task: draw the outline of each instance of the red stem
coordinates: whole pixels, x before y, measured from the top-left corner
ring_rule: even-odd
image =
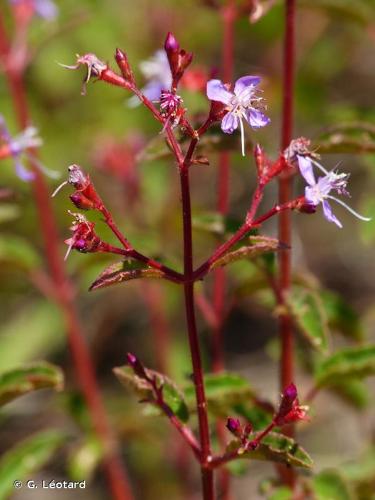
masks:
[[[59,238],[57,232],[57,225],[54,219],[48,188],[40,171],[31,162],[31,167],[35,175],[35,179],[32,185],[42,233],[44,241],[46,256],[52,280],[59,298],[58,303],[65,319],[69,345],[78,379],[90,412],[94,428],[104,447],[105,452],[104,465],[106,475],[113,497],[118,500],[129,500],[133,498],[129,484],[104,407],[100,393],[91,357],[78,317],[74,302],[74,297],[71,284],[66,276],[59,250]],[[22,76],[9,71],[5,72],[20,128],[24,129],[29,123],[29,114],[26,93]],[[0,55],[5,61],[10,48],[2,17],[0,13]]]
[[[283,66],[283,102],[281,147],[283,151],[289,144],[292,138],[293,124],[293,113],[295,58],[295,0],[285,0],[285,7],[284,61]],[[280,391],[294,381],[294,341],[291,316],[287,315],[281,315],[279,321],[279,328],[281,343],[280,382]],[[279,281],[280,293],[283,301],[291,285],[291,249],[280,250],[279,257]],[[280,214],[279,223],[279,240],[291,247],[291,215],[288,210]],[[293,182],[290,174],[280,175],[279,186],[279,201],[281,205],[287,202],[292,197]],[[294,470],[283,467],[280,471],[284,482],[293,487],[295,480]],[[293,435],[293,427],[288,430],[287,435]]]
[[[201,448],[201,469],[203,492],[203,496],[204,500],[214,500],[213,472],[207,466],[211,455],[210,438],[210,434],[207,411],[207,405],[204,386],[203,372],[196,324],[194,302],[193,263],[192,230],[190,193],[189,174],[188,167],[182,165],[180,168],[180,177],[182,201],[183,225],[184,253],[184,273],[185,279],[184,288],[186,317],[187,321],[189,342],[193,368],[193,373],[196,396]]]
[[[214,374],[223,371],[225,367],[224,344],[225,301],[226,281],[226,270],[223,268],[219,268],[214,271],[213,284],[213,307],[216,319],[216,324],[212,331],[212,367]],[[234,26],[237,14],[235,0],[228,0],[220,12],[223,26],[222,51],[222,73],[224,82],[228,83],[232,81],[234,63],[233,59],[234,51]],[[228,212],[229,204],[229,187],[230,155],[229,151],[223,151],[219,155],[217,210],[221,215],[226,216]],[[229,471],[224,468],[219,473],[220,491],[223,500],[229,500],[230,496],[230,476]],[[217,432],[219,441],[222,446],[225,446],[226,431],[225,422],[221,418],[217,423]]]
[[[295,0],[286,0],[286,17],[284,47],[283,105],[282,128],[282,142],[281,146],[283,151],[288,146],[292,138],[293,118],[294,71],[295,25],[294,27],[295,15]],[[280,389],[282,390],[287,386],[294,381],[293,334],[291,319],[288,315],[283,315],[280,319],[281,351],[281,358]],[[282,296],[284,297],[291,285],[291,254],[290,250],[282,250],[279,255],[280,277],[280,288]],[[286,211],[280,215],[279,224],[279,239],[290,246],[291,244],[291,213]],[[283,204],[290,200],[292,192],[292,179],[289,173],[287,176],[281,176],[279,183],[279,203]]]

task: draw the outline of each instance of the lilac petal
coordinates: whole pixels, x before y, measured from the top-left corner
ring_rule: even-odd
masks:
[[[159,101],[161,92],[163,90],[163,86],[162,83],[156,80],[152,80],[144,86],[142,90],[143,94],[151,101]]]
[[[221,102],[228,105],[233,97],[233,94],[227,90],[222,81],[217,79],[214,79],[207,82],[207,97],[211,100]]]
[[[32,181],[35,177],[33,173],[25,168],[20,161],[16,158],[14,159],[15,165],[16,175],[22,180],[26,182],[28,182]]]
[[[318,178],[317,184],[319,192],[324,196],[328,195],[333,188],[334,186],[332,178],[328,175],[327,176],[321,177]]]
[[[334,223],[340,228],[342,228],[343,227],[341,223],[336,217],[333,213],[330,205],[328,201],[327,200],[323,200],[323,203],[322,201],[324,215],[327,220]]]
[[[238,120],[237,116],[230,112],[228,112],[224,117],[221,124],[221,128],[223,132],[229,134],[233,133],[233,131],[237,129],[238,125]]]
[[[34,4],[35,12],[41,17],[47,20],[51,20],[57,17],[58,13],[58,7],[50,0],[34,0]]]
[[[310,159],[306,157],[299,155],[297,155],[299,169],[301,174],[304,178],[307,183],[311,186],[315,186],[316,184],[315,178],[314,176],[312,163]]]
[[[270,118],[265,115],[261,112],[255,109],[251,109],[245,112],[245,118],[252,128],[260,128],[265,126],[270,122]]]
[[[235,95],[237,96],[246,88],[252,86],[254,87],[260,83],[261,79],[260,77],[256,76],[245,76],[238,79],[235,84],[234,91]]]

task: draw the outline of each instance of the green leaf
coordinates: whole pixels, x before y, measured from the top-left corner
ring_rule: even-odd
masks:
[[[17,368],[24,363],[28,363],[41,358],[47,358],[63,346],[65,341],[64,328],[60,310],[57,306],[44,300],[38,301],[30,301],[17,311],[17,315],[13,315],[11,320],[2,324],[0,330],[0,366],[2,371]]]
[[[18,266],[24,269],[29,270],[36,268],[41,264],[40,258],[35,249],[30,244],[28,241],[20,237],[8,234],[2,234],[0,240],[0,261]]]
[[[314,495],[314,500],[350,500],[353,498],[347,485],[345,481],[337,471],[333,470],[324,470],[314,477],[312,483]]]
[[[352,123],[341,124],[331,127],[319,137],[315,141],[317,146],[319,146],[319,153],[331,153],[362,154],[375,152],[375,127],[373,123],[357,122]]]
[[[350,21],[365,25],[369,24],[374,18],[375,9],[368,0],[357,0],[354,4],[352,0],[314,0],[314,2],[307,0],[299,0],[299,5],[315,9],[322,9],[329,13],[336,18],[341,18],[345,22]]]
[[[235,405],[247,400],[251,400],[254,396],[254,392],[246,379],[235,373],[224,372],[217,374],[209,374],[204,377],[205,390],[209,411],[216,415],[226,417],[228,413]],[[193,384],[188,384],[184,389],[185,394],[189,407],[193,411],[195,408],[195,392]]]
[[[13,484],[15,480],[23,481],[30,478],[31,475],[43,467],[53,456],[57,449],[66,442],[66,434],[56,430],[52,430],[39,433],[19,443],[14,447],[3,455],[0,460],[0,500],[4,500],[14,492],[14,488]]]
[[[267,500],[292,500],[293,498],[293,493],[291,489],[285,486],[281,486],[273,490],[271,494],[267,497]]]
[[[76,448],[70,456],[68,462],[68,466],[69,477],[74,481],[90,480],[98,467],[103,457],[103,447],[99,440],[94,436],[89,436]]]
[[[326,352],[328,348],[328,338],[329,334],[326,315],[324,309],[319,293],[302,287],[294,286],[286,296],[286,302],[289,308],[290,312],[301,332],[314,348],[322,352]]]
[[[192,220],[192,224],[194,229],[196,229],[211,233],[218,236],[223,236],[228,234],[233,233],[239,228],[243,221],[225,216],[223,214],[216,212],[203,212],[205,213],[195,214]]]
[[[0,374],[0,406],[16,398],[33,391],[44,388],[51,388],[57,390],[62,390],[64,382],[64,378],[62,370],[58,367],[46,362],[40,362],[31,366],[23,368],[16,369]]]
[[[351,482],[360,483],[370,481],[368,482],[373,482],[374,475],[375,471],[375,448],[369,448],[363,455],[359,457],[354,461],[342,465],[340,469],[345,479]]]
[[[20,216],[21,212],[20,207],[17,205],[9,203],[0,203],[0,223],[8,222],[18,218]]]
[[[162,385],[164,400],[174,413],[181,421],[186,422],[189,417],[189,412],[183,392],[181,391],[173,381],[166,376],[150,369],[146,369],[147,372],[151,377],[156,376],[158,382],[158,386]],[[127,366],[122,367],[118,367],[113,370],[120,382],[126,387],[130,388],[139,396],[141,400],[146,400],[153,404],[155,400],[152,388],[148,382],[134,374],[133,370]]]
[[[364,336],[363,327],[360,320],[360,316],[351,308],[339,294],[326,290],[319,290],[318,292],[321,299],[326,316],[328,321],[328,325],[340,333],[349,338],[356,340],[363,340]]]
[[[244,459],[268,461],[272,462],[283,463],[287,465],[299,467],[310,468],[313,466],[313,461],[306,451],[291,438],[278,433],[271,433],[266,436],[255,450],[245,451],[237,457],[240,459]],[[233,451],[239,448],[239,444],[238,441],[232,441],[228,446],[227,451]]]
[[[372,244],[375,240],[375,200],[372,194],[365,198],[361,206],[361,212],[365,214],[367,217],[371,217],[371,220],[363,224],[360,225],[361,237],[365,244]]]
[[[347,348],[337,352],[327,359],[323,360],[317,367],[315,375],[316,383],[319,386],[326,386],[331,385],[344,378],[361,378],[375,374],[375,346],[363,346],[365,347]]]
[[[227,253],[217,260],[210,266],[210,270],[223,266],[241,259],[253,259],[267,253],[281,249],[280,242],[276,239],[264,236],[252,236],[248,238],[248,244]]]
[[[364,409],[369,406],[370,402],[370,394],[369,390],[364,381],[359,379],[353,378],[345,378],[342,380],[338,380],[333,383],[329,388],[333,391],[338,395],[346,402],[358,409]]]
[[[106,268],[91,285],[89,289],[90,291],[108,287],[109,286],[131,280],[143,278],[161,278],[165,277],[165,274],[157,269],[140,267],[138,263],[123,261],[122,262],[113,264]]]

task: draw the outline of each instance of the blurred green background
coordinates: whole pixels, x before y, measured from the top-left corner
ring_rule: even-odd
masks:
[[[159,256],[166,262],[182,269],[181,226],[178,179],[171,157],[152,159],[164,145],[159,126],[142,107],[131,109],[126,103],[130,96],[119,88],[89,83],[86,96],[80,96],[82,72],[67,72],[56,63],[75,64],[75,54],[91,52],[111,64],[116,46],[126,51],[140,85],[144,81],[138,65],[162,46],[167,31],[172,31],[185,49],[195,52],[193,66],[220,74],[222,28],[219,13],[196,0],[79,1],[65,0],[59,3],[60,14],[55,22],[35,20],[29,37],[34,56],[25,76],[32,117],[45,143],[40,153],[44,164],[65,177],[68,164],[77,163],[87,169],[125,234],[141,252]],[[309,282],[342,295],[364,342],[374,340],[375,149],[374,75],[375,7],[373,1],[300,0],[297,19],[297,78],[295,104],[295,136],[308,136],[323,155],[322,162],[329,169],[340,163],[341,170],[350,173],[351,206],[374,219],[368,223],[359,222],[337,204],[334,210],[345,226],[342,230],[325,221],[319,208],[315,215],[294,214],[293,262],[297,274]],[[0,185],[15,191],[11,200],[0,204],[0,312],[0,372],[33,360],[45,359],[63,367],[67,380],[66,391],[58,395],[47,392],[34,393],[4,407],[0,415],[0,453],[36,430],[62,425],[74,436],[66,449],[59,451],[40,477],[66,477],[69,471],[80,478],[78,447],[90,441],[88,456],[96,456],[83,403],[79,398],[59,312],[32,286],[27,271],[43,263],[43,248],[30,186],[15,177],[11,161],[1,161]],[[133,396],[122,390],[111,369],[124,363],[127,350],[136,353],[148,366],[157,368],[158,359],[152,312],[143,283],[131,282],[99,292],[87,293],[88,286],[111,260],[105,255],[81,255],[73,251],[66,265],[78,289],[77,302],[114,424],[120,432],[125,457],[138,499],[183,498],[188,489],[191,498],[197,498],[197,470],[180,450],[180,443],[163,419],[139,418],[141,408]],[[228,368],[243,374],[263,397],[278,400],[276,322],[259,295],[253,293],[251,283],[258,270],[248,262],[229,267],[228,304],[234,302],[225,325],[226,360]],[[282,6],[280,1],[255,25],[245,16],[235,24],[235,75],[260,74],[272,124],[259,132],[249,132],[248,141],[259,141],[272,158],[279,154],[282,77]],[[373,436],[371,386],[363,387],[362,413],[355,405],[345,406],[336,394],[326,393],[317,396],[312,424],[301,426],[300,441],[315,459],[317,468],[338,467],[365,454]],[[190,372],[181,290],[170,284],[156,283],[157,309],[165,318],[170,342],[167,367],[176,380],[183,382]],[[234,140],[230,181],[230,216],[242,219],[256,181],[252,153],[242,159],[239,146]],[[218,154],[213,147],[208,154],[211,166],[196,166],[192,173],[193,213],[198,218],[215,209]],[[243,500],[259,498],[258,481],[273,474],[272,466],[254,463],[247,474],[234,478],[235,499]],[[53,201],[63,253],[71,219],[66,210],[72,209],[66,188]],[[104,153],[109,144],[120,144],[130,155],[129,166],[115,176]],[[215,237],[198,227],[194,234],[196,263],[201,262],[218,243]],[[206,112],[209,104],[203,93],[181,91],[191,117]],[[0,79],[0,109],[13,133],[18,132],[4,77]],[[307,368],[312,358],[303,340],[297,382],[303,393],[311,387]],[[107,498],[101,474],[96,474],[79,498]],[[52,498],[52,492],[21,492],[14,499]],[[147,149],[135,167],[129,148],[135,143]],[[262,208],[272,207],[277,197],[276,184],[269,187]],[[329,342],[332,349],[350,344],[354,340],[332,334]],[[209,327],[198,315],[203,347],[209,345]],[[263,234],[276,235],[275,219],[264,225]],[[111,238],[103,223],[92,215],[101,236]],[[296,195],[303,193],[303,184],[299,179],[294,186]],[[76,493],[63,492],[60,498],[77,498]],[[202,285],[209,296],[211,279]],[[0,8],[7,12],[7,2],[2,1]],[[187,474],[183,482],[179,476],[182,469]],[[49,181],[51,193],[58,183]],[[135,199],[133,195],[139,185],[140,196]],[[175,465],[180,452],[181,464]]]

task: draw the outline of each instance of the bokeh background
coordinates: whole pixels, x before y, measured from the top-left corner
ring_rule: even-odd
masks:
[[[45,142],[40,154],[45,165],[65,176],[68,164],[79,163],[88,171],[126,236],[144,253],[156,255],[180,269],[182,265],[181,225],[178,178],[171,158],[161,155],[163,140],[158,123],[153,122],[146,109],[128,107],[129,94],[101,83],[89,84],[86,97],[79,94],[83,72],[67,72],[56,63],[74,64],[76,54],[92,52],[105,61],[112,61],[116,46],[126,51],[140,83],[144,81],[138,65],[162,46],[167,30],[175,33],[184,48],[194,52],[193,68],[220,75],[222,24],[217,11],[196,0],[143,0],[65,1],[59,3],[60,14],[54,22],[35,20],[29,37],[34,56],[25,76],[33,120]],[[324,219],[320,210],[314,215],[294,214],[293,260],[296,274],[343,296],[355,327],[366,343],[374,339],[375,147],[374,75],[375,7],[372,1],[300,0],[297,21],[297,78],[295,102],[295,136],[308,136],[323,155],[322,162],[328,169],[337,165],[350,175],[351,206],[374,219],[368,223],[360,222],[339,206],[334,210],[345,226],[341,230]],[[91,294],[86,290],[102,269],[113,260],[103,255],[81,255],[73,251],[66,264],[78,289],[77,300],[114,428],[118,429],[124,455],[138,499],[173,498],[197,498],[197,470],[181,450],[180,441],[162,418],[140,417],[142,410],[133,394],[122,389],[111,368],[124,364],[126,351],[135,352],[150,368],[163,366],[181,383],[190,373],[181,290],[173,285],[158,282],[147,287],[135,281]],[[0,453],[34,432],[52,426],[67,428],[73,437],[37,477],[78,477],[87,464],[76,453],[84,444],[94,466],[86,471],[90,486],[78,498],[103,499],[107,495],[102,475],[95,472],[95,452],[85,407],[79,395],[58,309],[34,288],[27,271],[43,264],[43,248],[30,186],[15,177],[11,161],[1,161],[0,185],[13,191],[12,199],[0,204],[0,312],[0,372],[42,358],[61,366],[66,374],[66,389],[60,395],[45,391],[26,396],[2,409],[0,415]],[[256,270],[247,262],[230,267],[227,303],[230,309],[225,325],[226,367],[244,375],[263,397],[278,401],[276,318],[251,286]],[[317,395],[311,423],[300,427],[299,440],[314,458],[317,470],[327,467],[345,468],[345,464],[362,456],[370,446],[374,433],[371,385],[361,387],[362,398],[348,405],[332,392]],[[235,75],[260,74],[272,124],[248,135],[248,141],[260,141],[271,158],[279,154],[282,80],[282,4],[278,1],[263,18],[253,25],[245,15],[235,25]],[[235,219],[243,217],[256,182],[252,155],[241,158],[239,144],[234,140],[230,178],[230,215]],[[193,212],[198,222],[215,208],[218,152],[209,146],[210,166],[197,166],[192,173]],[[234,479],[234,499],[243,500],[260,498],[259,481],[273,475],[273,466],[255,463]],[[67,188],[53,202],[63,253],[71,219]],[[198,223],[195,232],[195,262],[201,262],[218,241]],[[308,347],[301,341],[297,381],[303,394],[310,388]],[[184,89],[182,95],[191,115],[198,115],[209,109],[205,94]],[[0,77],[0,109],[13,133],[17,130],[5,79]],[[76,492],[23,491],[13,497],[17,499],[77,498]],[[207,369],[210,361],[209,328],[200,314],[198,318]],[[169,341],[164,358],[158,349],[157,327],[160,323]],[[268,189],[262,208],[271,207],[277,196],[276,184]],[[331,333],[331,348],[352,343],[352,339]],[[276,235],[276,220],[263,227],[263,234]],[[98,218],[97,230],[103,237],[112,238]],[[295,194],[303,194],[303,182],[296,181]],[[209,296],[211,280],[201,286]],[[1,1],[0,8],[7,12],[7,2]],[[58,183],[49,180],[51,193]]]

